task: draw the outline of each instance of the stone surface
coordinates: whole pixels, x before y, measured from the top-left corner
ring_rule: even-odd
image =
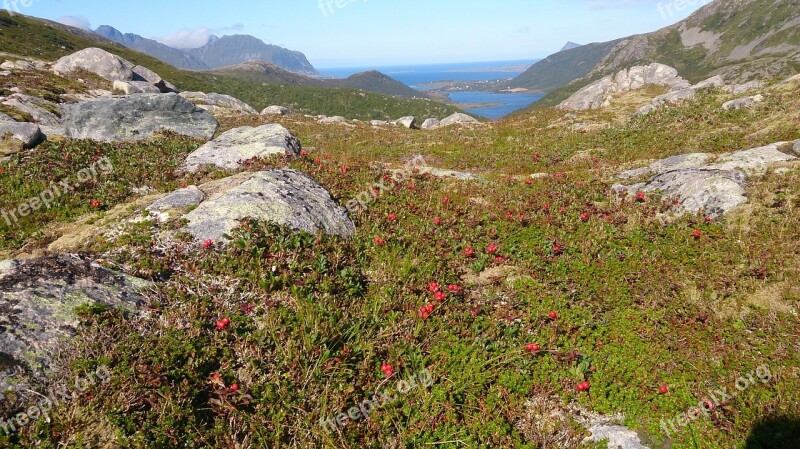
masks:
[[[793,152],[795,156],[800,156],[800,140],[796,140],[792,148],[792,152]]]
[[[0,122],[0,137],[8,135],[22,143],[23,148],[32,148],[45,138],[42,133],[39,126],[33,123],[19,122]]]
[[[371,126],[380,127],[389,125],[389,122],[384,120],[371,120],[370,123]]]
[[[727,110],[736,110],[744,108],[748,108],[762,102],[764,99],[763,95],[759,94],[758,95],[741,98],[733,100],[726,102],[722,105],[722,109]]]
[[[764,83],[761,81],[751,81],[746,83],[730,86],[730,92],[734,95],[738,95],[746,92],[750,90],[758,89],[762,89],[764,87]]]
[[[425,120],[421,126],[421,129],[425,130],[432,129],[436,128],[439,124],[440,122],[438,119],[434,118],[429,118]]]
[[[608,449],[650,449],[643,445],[638,434],[634,431],[623,426],[603,423],[596,423],[587,428],[591,434],[589,438],[593,443],[598,443],[607,439]]]
[[[395,124],[409,129],[415,129],[416,127],[416,121],[415,117],[411,116],[406,116],[395,120]]]
[[[112,89],[121,91],[125,94],[148,93],[161,93],[160,89],[146,81],[114,81]]]
[[[736,169],[741,170],[750,175],[759,175],[764,174],[769,167],[775,164],[797,160],[797,157],[780,151],[780,148],[791,144],[788,142],[778,142],[770,145],[737,152],[720,156],[713,164],[705,166],[706,169],[721,170],[732,170]]]
[[[480,124],[478,120],[466,114],[462,113],[455,113],[451,115],[440,121],[436,128],[448,127],[449,126],[457,125]]]
[[[179,189],[162,197],[150,205],[147,210],[151,212],[163,212],[176,209],[182,209],[199,205],[205,198],[203,192],[196,186],[187,186],[189,187]]]
[[[331,235],[350,236],[355,233],[355,226],[348,216],[344,208],[337,205],[329,193],[306,174],[290,169],[276,169],[251,174],[243,182],[217,194],[214,198],[205,200],[194,210],[182,217],[188,221],[187,231],[198,241],[210,240],[221,243],[224,234],[228,234],[239,225],[239,220],[249,217],[288,226],[293,229],[314,233],[321,231]]]
[[[164,93],[177,92],[175,86],[165,80],[151,70],[143,66],[138,65],[132,68],[132,72],[134,73],[134,81],[144,81],[150,84],[159,90],[159,92]]]
[[[179,95],[187,99],[202,108],[213,112],[219,108],[231,111],[253,114],[259,113],[248,104],[238,99],[228,95],[214,93],[192,92],[181,92]],[[213,108],[209,108],[206,106],[213,106]]]
[[[331,117],[324,117],[319,119],[317,123],[324,124],[328,124],[343,123],[347,122],[347,118],[340,116],[335,116]]]
[[[279,115],[281,116],[289,114],[289,109],[285,107],[281,106],[273,105],[274,106],[269,106],[261,111],[261,115]]]
[[[659,85],[668,86],[672,91],[690,86],[688,82],[679,76],[676,69],[662,64],[654,63],[647,66],[636,66],[605,77],[584,87],[561,103],[558,107],[567,110],[580,110],[597,109],[608,105],[614,94],[626,92],[640,88],[646,85]]]
[[[99,304],[133,312],[144,300],[140,292],[150,285],[145,281],[108,270],[87,260],[74,256],[59,256],[19,261],[7,261],[0,263],[0,352],[0,371],[20,366],[37,377],[46,374],[53,357],[62,346],[64,340],[73,336],[79,324],[75,309],[80,306]]]
[[[675,170],[690,168],[698,168],[706,164],[712,159],[712,155],[707,153],[690,153],[667,158],[655,162],[646,167],[624,171],[619,174],[617,178],[626,179],[631,179],[646,175],[659,174]]]
[[[109,81],[130,81],[134,80],[134,74],[132,70],[135,66],[128,61],[99,48],[87,48],[61,58],[53,65],[51,69],[55,74],[66,75],[78,69],[83,69],[93,73]]]
[[[692,86],[677,88],[665,94],[655,97],[650,104],[640,107],[633,115],[640,116],[646,115],[660,107],[666,105],[673,105],[685,100],[689,100],[694,99],[701,90],[718,87],[725,87],[724,82],[721,76],[717,75]]]
[[[218,122],[207,112],[196,107],[189,101],[174,93],[166,94],[143,94],[106,98],[66,106],[63,120],[64,136],[76,139],[91,139],[99,141],[133,141],[147,138],[160,131],[167,130],[194,138],[206,140],[211,139],[219,126]]]
[[[60,124],[60,118],[49,109],[60,111],[60,106],[41,98],[18,93],[14,93],[1,102],[3,105],[11,107],[29,115],[40,125],[54,126]]]
[[[274,155],[298,156],[301,150],[301,144],[286,128],[277,124],[267,124],[255,128],[247,126],[231,129],[196,150],[189,155],[184,165],[184,170],[194,172],[204,165],[212,165],[225,169],[234,169],[239,167],[241,162],[257,157],[266,157]]]

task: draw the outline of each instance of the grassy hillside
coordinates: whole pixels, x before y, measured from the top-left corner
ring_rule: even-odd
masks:
[[[51,22],[19,15],[1,14],[0,19],[0,51],[47,60],[54,60],[87,47],[98,47],[149,68],[172,83],[181,90],[190,91],[216,92],[235,96],[259,110],[269,105],[280,104],[291,108],[296,112],[314,114],[339,115],[360,119],[394,119],[407,115],[423,117],[443,117],[459,110],[455,107],[428,100],[400,99],[373,93],[362,93],[354,89],[334,88],[313,88],[268,84],[244,77],[233,77],[228,74],[221,74],[185,71],[177,69],[154,58],[126,48],[94,34]]]
[[[398,167],[418,153],[432,166],[479,173],[480,182],[456,182],[410,173],[353,216],[358,232],[352,240],[297,234],[266,223],[243,223],[230,246],[202,249],[187,241],[167,251],[157,231],[181,225],[138,221],[104,234],[97,229],[137,215],[131,188],[146,186],[158,193],[230,174],[221,172],[183,176],[173,170],[201,143],[172,136],[141,144],[99,144],[84,141],[50,142],[0,164],[0,208],[9,209],[50,183],[76,172],[101,154],[112,160],[115,175],[85,186],[11,230],[2,227],[0,246],[8,255],[37,252],[61,236],[83,235],[76,247],[109,266],[156,282],[144,316],[131,316],[108,310],[83,310],[81,331],[60,359],[65,379],[73,379],[102,364],[110,367],[112,381],[50,411],[48,420],[40,419],[10,436],[0,431],[0,447],[253,448],[387,448],[450,447],[527,449],[580,447],[585,435],[572,417],[577,409],[621,415],[655,449],[798,448],[800,421],[800,289],[800,168],[796,164],[747,183],[748,204],[719,221],[706,221],[702,215],[662,220],[669,200],[652,193],[640,201],[611,194],[615,173],[659,158],[699,151],[717,154],[800,137],[800,83],[770,93],[753,110],[721,111],[724,94],[706,93],[696,102],[629,120],[636,103],[578,115],[578,121],[608,125],[588,134],[573,131],[561,112],[547,108],[478,128],[452,128],[426,132],[359,125],[347,131],[298,116],[276,118],[299,138],[310,153],[299,159],[254,162],[249,169],[288,166],[309,174],[343,204],[387,178],[381,164]],[[375,409],[368,418],[326,430],[319,424],[372,397],[376,391],[394,394],[395,400]],[[660,425],[697,405],[718,389],[731,396],[667,436]],[[766,366],[770,376],[738,391],[736,380]],[[223,129],[264,123],[264,116],[224,119]],[[8,416],[26,405],[0,401],[0,417]],[[397,382],[410,376],[418,380],[408,389]],[[224,330],[214,325],[223,316],[232,320]],[[433,282],[443,291],[438,300],[430,288]],[[591,383],[588,391],[575,390],[584,381]],[[433,313],[420,313],[430,303]]]

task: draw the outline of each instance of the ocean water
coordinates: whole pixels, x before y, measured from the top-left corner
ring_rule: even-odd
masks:
[[[319,69],[324,75],[339,78],[344,78],[356,73],[371,70],[377,70],[415,89],[425,91],[423,84],[441,81],[480,81],[501,80],[513,78],[520,74],[523,70],[506,71],[499,68],[525,66],[533,64],[537,60],[517,60],[515,61],[501,61],[424,65],[341,68]],[[470,112],[489,119],[499,119],[540,99],[543,95],[526,93],[501,94],[490,92],[474,92],[462,91],[449,94],[451,100],[459,104],[499,104],[495,106],[464,109]]]

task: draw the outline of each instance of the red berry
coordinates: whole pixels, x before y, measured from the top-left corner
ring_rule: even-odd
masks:
[[[474,255],[474,251],[472,248],[468,247],[464,249],[464,252],[465,256],[469,257],[473,257]]]
[[[210,239],[206,239],[202,244],[203,248],[209,248],[213,245],[213,241]]]
[[[231,385],[231,389],[234,393],[235,392],[239,390],[239,386],[238,383],[235,383]]]
[[[641,202],[645,201],[645,199],[646,197],[644,192],[639,191],[638,193],[637,191],[636,197],[637,201]]]
[[[698,229],[698,230],[693,231],[692,236],[697,239],[698,239],[703,236],[703,231]]]
[[[439,225],[441,224],[441,220],[440,217],[435,217],[433,220],[434,224],[438,226]]]
[[[428,285],[428,290],[433,293],[440,291],[440,286],[435,282],[430,282]]]
[[[584,212],[580,217],[580,220],[584,222],[588,221],[590,217],[589,213],[588,212]]]
[[[557,312],[553,310],[554,311],[550,311],[548,315],[550,319],[552,319],[554,320],[558,318],[558,316]]]
[[[662,394],[667,394],[668,392],[668,387],[665,385],[661,385],[659,388],[659,392]]]
[[[385,242],[385,240],[378,236],[377,235],[374,239],[375,244],[379,245],[383,245]]]
[[[397,218],[396,214],[392,213],[391,212],[388,216],[388,219],[391,221],[395,221]]]
[[[530,343],[526,345],[525,348],[528,352],[539,352],[541,349],[540,345],[534,343]]]
[[[446,299],[446,295],[445,293],[441,291],[437,291],[434,295],[434,297],[438,302],[442,302]]]
[[[94,208],[96,208],[100,206],[100,202],[97,200],[92,200],[91,202],[91,206]]]
[[[486,250],[488,254],[494,254],[496,253],[498,249],[496,245],[492,244],[489,244]]]
[[[387,377],[391,377],[394,373],[392,365],[385,362],[384,361],[381,365],[381,370],[384,374]]]
[[[224,318],[222,319],[217,321],[216,323],[216,327],[220,330],[224,330],[230,323],[230,319],[228,318]]]

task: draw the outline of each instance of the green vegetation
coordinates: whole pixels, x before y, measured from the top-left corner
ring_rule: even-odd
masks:
[[[559,111],[545,108],[485,127],[420,131],[318,125],[314,120],[289,116],[276,119],[298,136],[310,153],[299,159],[262,161],[250,169],[284,165],[309,173],[342,204],[385,177],[380,162],[398,166],[417,153],[433,166],[481,173],[486,182],[457,182],[416,174],[382,194],[365,210],[353,215],[358,231],[353,240],[295,233],[268,223],[244,222],[227,247],[202,248],[188,240],[166,250],[152,220],[126,224],[122,232],[94,235],[88,251],[108,265],[156,282],[145,317],[132,317],[110,310],[85,311],[82,330],[67,352],[65,364],[76,377],[100,363],[111,367],[112,382],[58,408],[11,438],[0,434],[0,445],[13,448],[100,447],[156,448],[301,447],[450,447],[501,448],[575,447],[583,435],[566,417],[567,403],[606,414],[623,412],[626,424],[648,437],[653,447],[726,449],[743,447],[747,439],[764,438],[763,447],[791,447],[798,435],[770,426],[751,438],[753,427],[771,419],[790,424],[800,419],[798,328],[800,241],[800,171],[796,164],[783,174],[771,173],[748,184],[749,205],[716,223],[691,215],[664,222],[658,215],[669,207],[656,194],[639,201],[610,194],[614,172],[657,158],[698,151],[721,153],[800,137],[800,89],[796,83],[750,110],[722,112],[723,94],[711,92],[696,102],[629,121],[634,105],[580,114],[580,121],[610,124],[608,129],[584,134],[572,132]],[[53,224],[87,214],[99,221],[122,209],[133,215],[131,187],[145,186],[164,193],[185,182],[200,183],[223,173],[183,178],[172,170],[198,143],[169,136],[158,141],[120,145],[70,141],[45,145],[0,164],[0,205],[7,206],[34,194],[50,180],[72,175],[102,153],[114,162],[114,174],[64,200],[50,212],[40,211],[1,243],[8,252],[30,251],[55,239]],[[414,388],[365,419],[328,433],[320,424],[425,367],[431,371],[431,386]],[[753,384],[667,439],[659,424],[696,405],[715,389],[735,390],[736,379],[762,365],[768,366],[772,380]],[[223,119],[223,129],[263,123],[263,116]],[[90,207],[92,198],[101,199],[103,212]],[[582,381],[591,384],[588,391],[575,390]],[[445,294],[437,301],[431,282]],[[525,350],[528,343],[540,344],[540,351]],[[550,176],[534,180],[528,175],[541,172]]]

